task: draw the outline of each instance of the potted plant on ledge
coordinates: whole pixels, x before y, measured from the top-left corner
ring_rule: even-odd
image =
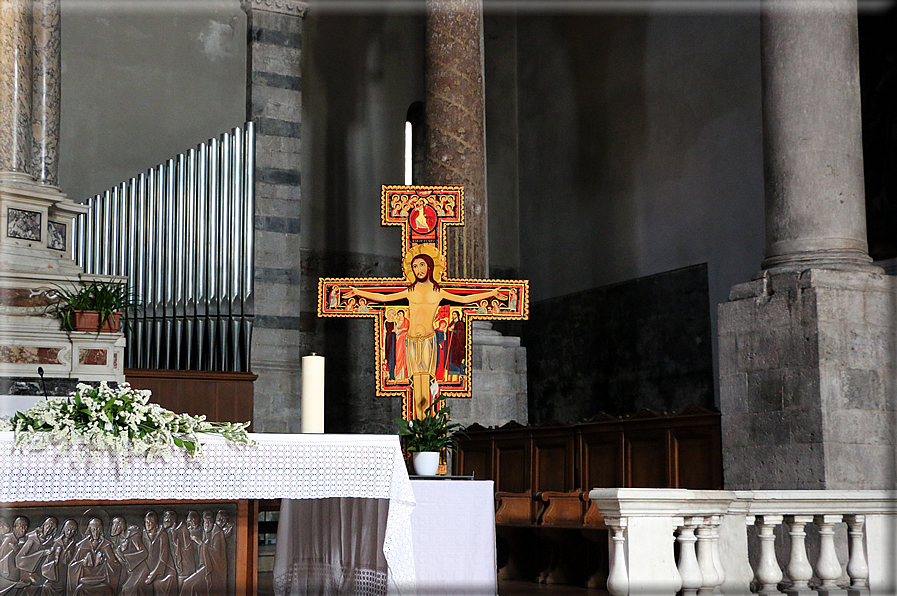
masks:
[[[60,319],[62,328],[67,331],[108,332],[118,332],[120,327],[120,317],[124,309],[136,306],[131,293],[123,282],[95,280],[80,286],[76,286],[69,290],[57,285],[53,291],[58,297],[58,301],[51,304],[48,310]]]
[[[439,466],[440,454],[443,450],[453,447],[457,436],[461,431],[462,424],[450,422],[450,409],[443,400],[436,400],[425,411],[425,416],[417,420],[409,421],[400,418],[396,419],[399,435],[403,437],[406,450],[412,454],[412,464],[416,475],[429,476],[436,475]]]

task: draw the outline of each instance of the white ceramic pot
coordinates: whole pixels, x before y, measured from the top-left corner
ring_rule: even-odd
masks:
[[[414,470],[417,475],[426,476],[435,476],[439,467],[440,457],[440,452],[412,452],[412,461]]]

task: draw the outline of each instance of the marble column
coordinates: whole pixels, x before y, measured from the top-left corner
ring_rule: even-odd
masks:
[[[299,432],[301,415],[300,400],[301,358],[312,350],[303,351],[299,321],[301,269],[300,258],[300,232],[301,176],[300,171],[302,84],[301,60],[304,20],[309,7],[306,3],[290,0],[243,0],[242,6],[248,17],[247,119],[256,123],[255,193],[256,197],[255,229],[256,241],[254,276],[255,289],[252,346],[252,370],[259,376],[255,384],[254,428],[261,432]]]
[[[762,64],[764,159],[767,240],[763,268],[775,271],[805,269],[812,267],[851,269],[866,267],[871,263],[867,246],[864,196],[856,0],[822,0],[810,3],[794,0],[765,0],[762,24]]]
[[[32,0],[4,0],[0,5],[0,182],[31,182],[32,138],[31,120],[32,116]]]
[[[60,0],[33,0],[33,80],[32,113],[33,146],[32,155],[32,176],[40,184],[57,187],[58,165],[58,149],[60,118],[60,85],[61,63],[60,40],[61,36],[60,23]]]
[[[767,241],[763,272],[753,281],[733,286],[728,302],[719,306],[719,381],[722,422],[724,477],[728,489],[892,489],[897,475],[894,429],[897,418],[893,397],[897,384],[897,281],[871,264],[866,241],[862,164],[856,9],[855,0],[766,0],[762,28],[763,90]]]
[[[426,115],[426,146],[425,183],[429,185],[463,185],[465,192],[465,227],[449,228],[447,253],[449,273],[453,277],[474,278],[488,278],[486,174],[482,0],[427,0],[425,109]]]

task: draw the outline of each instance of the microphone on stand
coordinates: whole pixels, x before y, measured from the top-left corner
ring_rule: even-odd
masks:
[[[38,367],[38,369],[37,370],[41,380],[41,384],[45,395],[45,401],[49,401],[44,379],[44,371],[42,367]]]

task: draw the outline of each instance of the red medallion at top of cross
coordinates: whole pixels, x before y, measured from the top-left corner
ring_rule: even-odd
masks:
[[[528,285],[526,281],[453,279],[446,277],[445,230],[448,225],[463,225],[463,188],[457,187],[384,186],[381,195],[381,221],[383,225],[396,225],[402,228],[402,265],[404,276],[399,278],[323,278],[319,281],[318,316],[372,317],[375,325],[376,393],[382,396],[403,395],[403,416],[407,419],[418,418],[436,398],[447,396],[469,397],[471,393],[471,321],[477,319],[525,319],[528,315]]]

